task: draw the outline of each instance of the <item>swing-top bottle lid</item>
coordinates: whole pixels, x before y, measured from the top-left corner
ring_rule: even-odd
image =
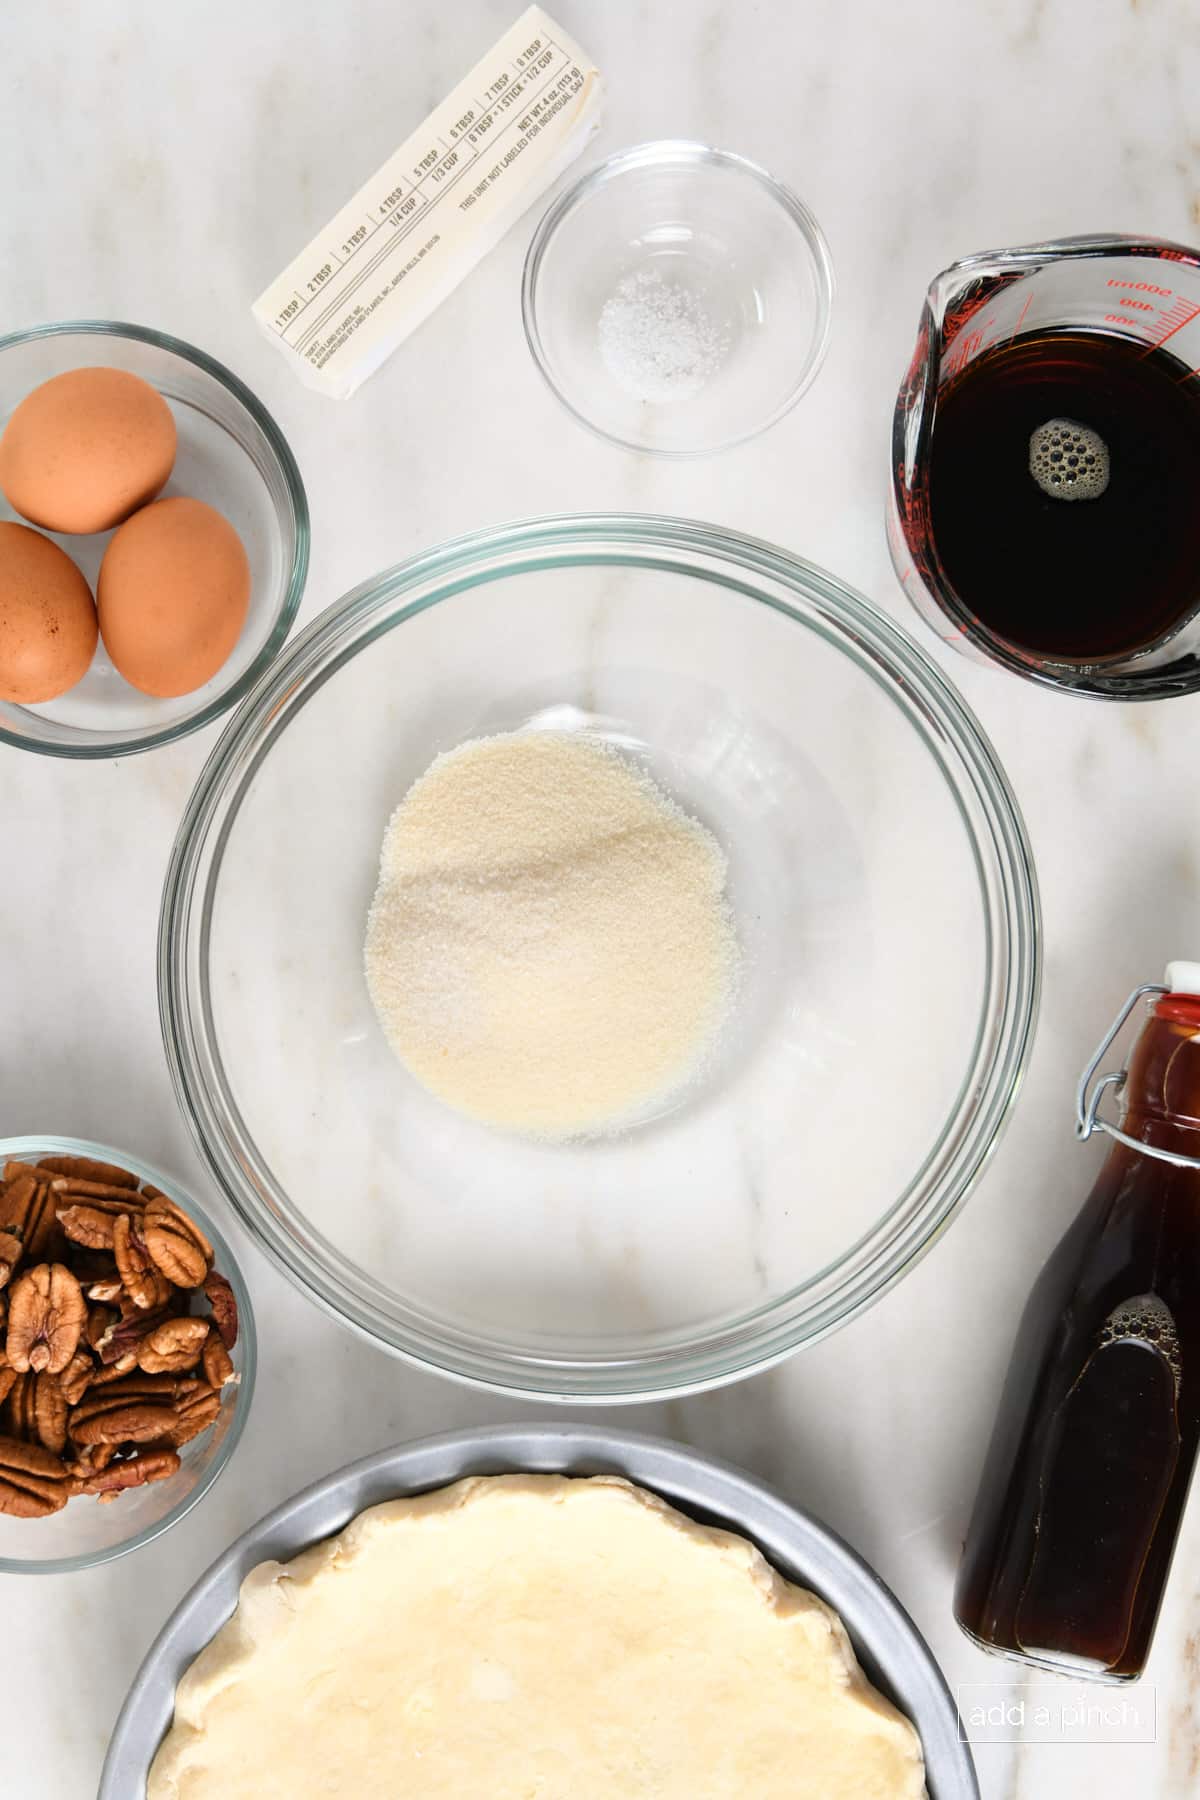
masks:
[[[1164,986],[1172,994],[1178,993],[1200,995],[1200,962],[1181,960],[1175,960],[1167,964],[1164,976]]]

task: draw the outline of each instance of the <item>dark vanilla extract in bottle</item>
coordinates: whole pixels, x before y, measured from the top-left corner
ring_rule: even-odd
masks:
[[[1167,637],[1200,607],[1200,415],[1197,377],[1172,353],[1105,331],[1054,329],[1025,333],[982,353],[946,382],[938,396],[928,475],[929,528],[945,578],[961,603],[986,631],[1037,659],[1090,663],[1129,657]]]
[[[1083,1208],[1048,1261],[1023,1313],[956,1585],[955,1614],[962,1628],[985,1648],[1076,1677],[1116,1680],[1137,1678],[1147,1658],[1200,1440],[1200,1168],[1176,1166],[1116,1141]],[[1171,991],[1151,1005],[1129,1064],[1122,1129],[1136,1143],[1200,1160],[1200,994]],[[1200,988],[1200,967],[1176,963],[1170,974]]]

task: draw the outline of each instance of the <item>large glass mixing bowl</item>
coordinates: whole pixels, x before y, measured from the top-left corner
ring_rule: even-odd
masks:
[[[601,515],[530,522],[468,536],[380,575],[319,617],[258,684],[216,745],[186,810],[167,875],[160,929],[160,998],[166,1046],[178,1092],[201,1151],[244,1222],[300,1289],[379,1344],[426,1366],[509,1393],[574,1400],[642,1400],[710,1386],[760,1369],[854,1317],[915,1264],[963,1201],[1012,1105],[1029,1050],[1036,1005],[1038,909],[1029,845],[1006,779],[973,717],[921,650],[835,578],[777,549],[699,523]],[[453,1113],[421,1088],[389,1051],[366,994],[363,936],[388,815],[435,756],[469,738],[529,726],[596,731],[633,756],[724,844],[745,965],[735,1013],[703,1081],[677,1105],[613,1138],[557,1146],[510,1138]]]

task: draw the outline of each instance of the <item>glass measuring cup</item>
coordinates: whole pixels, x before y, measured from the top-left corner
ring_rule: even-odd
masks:
[[[1154,351],[1168,347],[1200,408],[1200,254],[1182,245],[1127,236],[1078,236],[969,256],[936,276],[926,296],[913,358],[899,393],[894,416],[888,518],[889,549],[899,578],[915,608],[944,641],[977,660],[997,663],[1035,681],[1090,696],[1126,700],[1163,698],[1200,690],[1200,567],[1196,573],[1196,605],[1159,637],[1132,652],[1089,663],[1040,654],[1006,640],[973,614],[945,575],[932,526],[929,493],[930,458],[941,392],[979,356],[1027,332],[1065,330],[1114,335]]]

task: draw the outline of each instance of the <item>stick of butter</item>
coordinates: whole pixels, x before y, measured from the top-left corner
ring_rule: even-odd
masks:
[[[598,125],[602,91],[600,73],[567,34],[538,6],[531,6],[504,37],[252,306],[255,318],[310,385],[332,396],[349,396],[471,271],[517,219],[568,168]]]

